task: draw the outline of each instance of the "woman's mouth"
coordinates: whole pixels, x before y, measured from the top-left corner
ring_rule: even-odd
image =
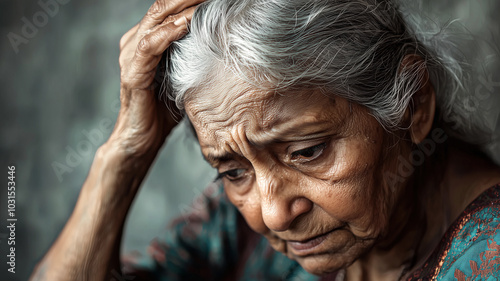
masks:
[[[287,242],[287,246],[291,248],[295,254],[300,256],[305,255],[311,254],[313,250],[323,243],[334,230],[333,230],[323,234],[319,235],[306,240],[300,241],[296,241],[288,240]]]

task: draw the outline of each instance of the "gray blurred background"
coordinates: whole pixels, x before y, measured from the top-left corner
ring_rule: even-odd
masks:
[[[0,191],[0,280],[26,280],[36,263],[50,247],[70,215],[97,148],[109,135],[118,111],[119,82],[118,43],[121,35],[138,22],[153,1],[111,0],[106,1],[86,0],[33,1],[21,0],[14,1],[0,0],[1,59],[0,72],[1,85],[0,108],[2,127],[0,143],[0,174],[4,175],[3,186]],[[216,174],[202,161],[197,145],[181,125],[170,138],[146,180],[128,218],[123,245],[125,251],[137,250],[143,251],[151,239],[159,234],[170,218],[187,210],[190,202]],[[449,1],[413,1],[439,23],[458,18],[474,34],[483,39],[477,42],[485,52],[484,62],[497,60],[495,64],[486,64],[493,75],[475,77],[480,88],[476,100],[487,106],[485,110],[477,110],[472,113],[486,115],[490,121],[490,127],[498,132],[500,126],[497,121],[499,108],[498,90],[500,86],[498,63],[499,30],[500,0],[469,1],[465,0]],[[7,215],[7,165],[16,165],[16,218],[16,274],[7,273],[6,219]],[[59,3],[46,12],[40,3]],[[498,145],[492,145],[491,149],[498,152]]]

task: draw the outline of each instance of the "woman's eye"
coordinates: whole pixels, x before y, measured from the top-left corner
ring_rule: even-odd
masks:
[[[322,143],[320,144],[296,151],[291,154],[291,160],[306,161],[311,161],[315,159],[320,156],[326,147],[326,143]]]
[[[233,169],[225,172],[219,173],[220,174],[216,177],[219,179],[224,177],[231,181],[235,181],[240,179],[244,176],[245,172],[245,169]]]

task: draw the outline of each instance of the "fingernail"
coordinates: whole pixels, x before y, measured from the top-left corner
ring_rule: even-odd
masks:
[[[187,20],[185,16],[183,16],[174,21],[174,25],[178,26],[185,25],[187,24]]]

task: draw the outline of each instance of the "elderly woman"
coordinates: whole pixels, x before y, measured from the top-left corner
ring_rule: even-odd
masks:
[[[59,237],[33,274],[33,280],[371,280],[487,279],[500,276],[500,169],[480,151],[477,140],[484,134],[479,123],[469,119],[464,108],[461,82],[450,56],[421,42],[404,20],[395,2],[378,0],[216,0],[204,2],[197,0],[157,0],[140,23],[124,35],[121,41],[121,110],[114,130],[109,139],[98,151],[73,213]],[[175,221],[166,236],[152,242],[150,261],[125,259],[122,269],[118,258],[122,231],[127,212],[148,169],[175,123],[172,98],[190,121],[205,158],[220,174],[185,220]],[[157,97],[159,88],[168,92],[167,105]],[[163,87],[158,87],[158,77],[165,77]]]

